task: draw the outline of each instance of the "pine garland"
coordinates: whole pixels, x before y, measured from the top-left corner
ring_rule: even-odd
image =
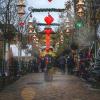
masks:
[[[41,8],[43,9],[39,8],[35,8],[31,10],[33,11],[31,12],[62,12],[66,9],[53,8]]]
[[[46,26],[48,24],[42,23],[37,23],[38,26]],[[55,23],[53,23],[49,25],[53,26],[59,26],[61,24]]]

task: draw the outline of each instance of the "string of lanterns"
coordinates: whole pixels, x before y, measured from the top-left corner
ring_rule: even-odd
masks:
[[[24,32],[23,31],[23,28],[25,24],[23,21],[23,17],[25,14],[25,9],[26,5],[25,4],[25,0],[18,0],[18,6],[17,4],[18,10],[18,14],[20,19],[18,24],[20,27],[20,33]]]
[[[52,35],[49,35],[53,32],[52,27],[51,29],[49,25],[52,24],[53,20],[54,22],[54,19],[48,12],[48,16],[45,17],[44,20],[48,26],[47,29],[46,27],[44,31],[46,35],[46,51],[49,51],[50,45],[50,36]]]
[[[84,16],[84,1],[83,0],[79,0],[77,4],[76,5],[77,11],[77,15],[80,17]]]
[[[18,0],[18,6],[17,4],[18,10],[18,14],[21,19],[25,13],[25,6],[26,8],[25,4],[25,0]]]

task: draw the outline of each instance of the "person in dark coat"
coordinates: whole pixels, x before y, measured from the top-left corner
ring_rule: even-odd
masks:
[[[67,58],[67,66],[68,74],[73,74],[74,62],[74,61],[71,55],[70,54]]]
[[[64,73],[65,75],[66,70],[65,65],[66,61],[64,56],[61,56],[59,60],[60,68],[63,74]]]

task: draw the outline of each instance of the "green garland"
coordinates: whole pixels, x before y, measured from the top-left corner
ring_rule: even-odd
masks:
[[[42,23],[37,23],[38,26],[46,26],[48,24]],[[61,24],[56,23],[53,23],[49,25],[55,26],[59,26]]]
[[[41,8],[43,9],[39,8],[35,8],[31,10],[33,11],[31,12],[63,12],[65,9],[51,8]]]

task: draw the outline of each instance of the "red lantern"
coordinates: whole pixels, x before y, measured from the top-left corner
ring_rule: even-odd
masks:
[[[53,20],[54,22],[54,19],[49,13],[49,15],[44,18],[44,19],[47,25],[48,23],[48,25],[52,24]]]
[[[46,51],[48,51],[50,47],[50,34],[52,31],[52,29],[50,27],[49,29],[45,29],[44,31],[46,34]]]
[[[48,0],[50,2],[53,0]]]
[[[51,32],[52,34],[52,29],[50,28],[46,29],[45,28],[44,32],[49,35]]]
[[[49,36],[47,33],[46,36],[46,49],[47,51],[50,47],[50,33]]]

